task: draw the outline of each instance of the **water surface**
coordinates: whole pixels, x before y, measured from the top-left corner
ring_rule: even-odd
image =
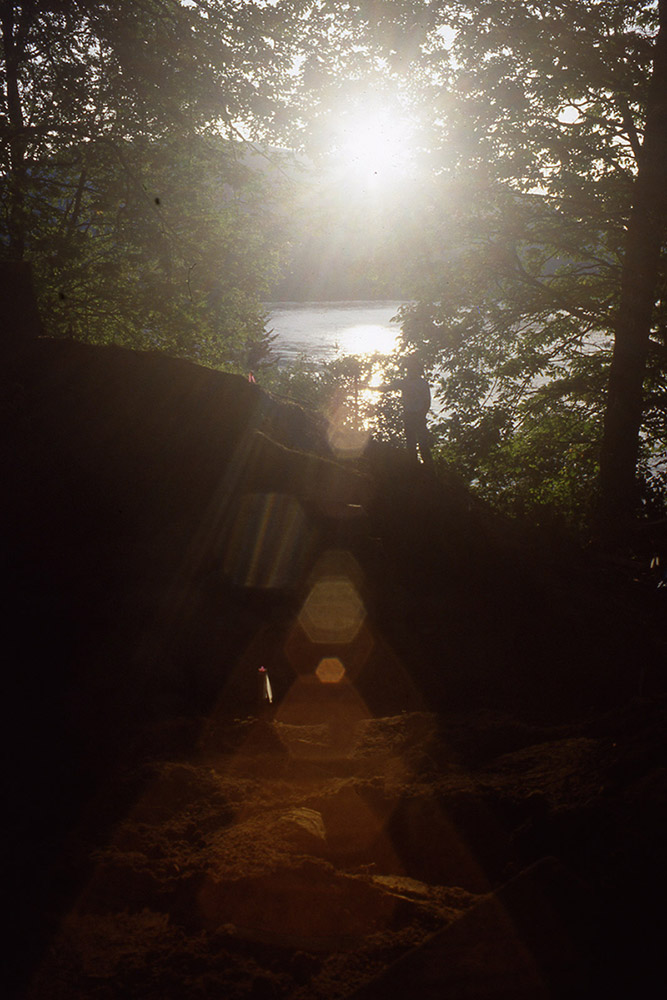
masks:
[[[402,303],[398,301],[373,301],[282,303],[265,303],[269,316],[266,329],[275,332],[274,351],[280,363],[290,363],[301,359],[319,364],[349,354],[392,353],[399,330],[398,324],[392,321]]]

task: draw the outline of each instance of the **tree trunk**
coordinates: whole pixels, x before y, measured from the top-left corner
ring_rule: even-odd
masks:
[[[609,377],[603,438],[600,457],[600,514],[602,525],[614,531],[628,523],[636,511],[638,498],[636,472],[643,407],[643,388],[662,243],[667,225],[667,0],[660,0],[660,28],[655,42],[653,70],[648,93],[646,122],[634,190],[634,199],[628,226],[621,282],[621,296],[616,325],[613,357]]]
[[[27,176],[26,157],[26,139],[19,81],[19,68],[23,53],[22,49],[23,43],[18,36],[15,14],[15,4],[11,2],[3,2],[0,6],[0,23],[5,66],[5,95],[9,128],[9,198],[8,217],[9,255],[16,260],[23,259],[25,248],[25,185]]]

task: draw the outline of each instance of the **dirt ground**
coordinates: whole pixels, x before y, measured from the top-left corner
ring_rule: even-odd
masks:
[[[617,995],[646,981],[648,968],[638,968],[636,933],[647,921],[652,884],[662,862],[662,818],[667,784],[664,769],[646,760],[663,749],[666,705],[638,703],[590,728],[531,729],[498,717],[445,720],[425,711],[373,719],[348,691],[355,722],[342,734],[323,722],[308,722],[307,698],[296,711],[260,718],[201,720],[193,750],[177,749],[193,740],[193,720],[173,720],[142,734],[143,747],[133,747],[132,764],[117,773],[68,837],[58,860],[58,879],[77,888],[33,974],[26,996],[32,1000],[69,998],[262,997],[320,998],[405,996],[408,989],[430,996],[531,997]],[[623,736],[630,726],[644,731],[639,758],[630,765]],[[467,763],[477,729],[495,748]],[[106,837],[99,839],[99,810],[107,815]]]
[[[658,534],[642,537],[625,561],[577,551],[564,539],[540,536],[490,515],[445,471],[434,481],[400,453],[368,443],[361,455],[341,461],[318,419],[235,378],[158,356],[44,340],[4,370],[2,457],[8,485],[3,501],[8,576],[6,731],[9,747],[8,979],[11,993],[26,1000],[258,998],[527,998],[649,995],[661,964],[666,920],[655,904],[665,889],[663,846],[667,802],[665,592],[656,588],[648,556],[665,543]]]

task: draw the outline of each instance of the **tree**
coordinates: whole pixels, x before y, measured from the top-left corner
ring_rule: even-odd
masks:
[[[643,143],[637,152],[637,173],[627,233],[613,358],[610,372],[601,462],[602,515],[614,522],[627,516],[636,505],[635,473],[644,405],[643,391],[657,291],[664,292],[665,280],[664,270],[660,281],[660,260],[667,228],[667,1],[661,0],[659,7],[660,28],[654,44],[653,70],[647,96]],[[662,339],[663,354],[667,345],[663,322]]]
[[[298,16],[311,5],[295,0],[275,6],[260,2],[141,0],[130,5],[114,0],[96,4],[87,0],[1,0],[0,11],[3,57],[0,94],[0,231],[3,258],[33,262],[50,333],[119,340],[136,345],[160,345],[215,362],[264,335],[259,298],[275,275],[276,234],[259,222],[264,185],[276,183],[250,164],[249,143],[256,134],[271,138],[293,85],[292,67],[302,31]]]
[[[136,140],[125,148],[121,165],[115,149],[102,142],[88,142],[82,155],[73,150],[70,168],[61,162],[58,171],[59,204],[32,220],[29,247],[35,265],[50,334],[100,342],[115,342],[138,348],[162,349],[209,364],[248,367],[248,351],[265,339],[261,296],[274,276],[275,238],[267,225],[266,178],[247,169],[230,143],[211,137],[193,137],[186,142],[178,137],[148,142]]]
[[[449,443],[475,443],[479,456],[490,458],[560,407],[562,427],[578,428],[602,444],[601,509],[627,515],[632,505],[637,455],[643,475],[651,475],[651,452],[665,445],[665,296],[664,243],[667,179],[664,48],[665,2],[628,3],[623,0],[534,0],[525,4],[496,0],[450,2],[413,5],[412,21],[387,52],[391,64],[411,71],[410,87],[430,113],[430,148],[436,176],[413,245],[415,293],[423,305],[405,312],[405,345],[420,352],[441,379],[441,397],[451,413],[442,423]],[[604,384],[609,381],[603,431]],[[612,337],[615,357],[609,369]]]

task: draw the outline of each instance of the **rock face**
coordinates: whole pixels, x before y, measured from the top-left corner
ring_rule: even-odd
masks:
[[[575,981],[631,988],[633,962],[648,970],[660,927],[641,919],[626,936],[607,904],[643,911],[642,888],[656,883],[664,816],[664,634],[654,593],[616,581],[590,560],[529,538],[484,509],[445,471],[434,479],[402,453],[373,443],[360,456],[341,459],[318,418],[237,378],[167,357],[37,339],[9,360],[2,375],[5,556],[8,736],[18,764],[10,769],[12,877],[14,981],[35,1000],[97,996],[282,996],[406,995],[396,984],[417,978],[424,993],[469,996],[576,996]],[[592,938],[573,917],[582,909],[603,912]],[[600,957],[611,940],[620,960],[610,972]],[[261,666],[270,678],[273,702],[259,684]],[[522,930],[506,948],[511,923]]]
[[[352,996],[357,1000],[403,997],[410,992],[432,1000],[445,996],[455,999],[460,997],[493,998],[505,997],[538,999],[558,996],[589,997],[594,986],[590,976],[590,950],[595,933],[575,933],[599,917],[588,898],[588,889],[554,858],[545,858],[502,885],[494,892],[482,896],[457,919],[400,958]]]
[[[1,260],[0,265],[0,300],[2,304],[2,316],[0,320],[0,355],[4,359],[20,353],[33,339],[44,335],[43,325],[37,307],[30,264],[23,261]]]

